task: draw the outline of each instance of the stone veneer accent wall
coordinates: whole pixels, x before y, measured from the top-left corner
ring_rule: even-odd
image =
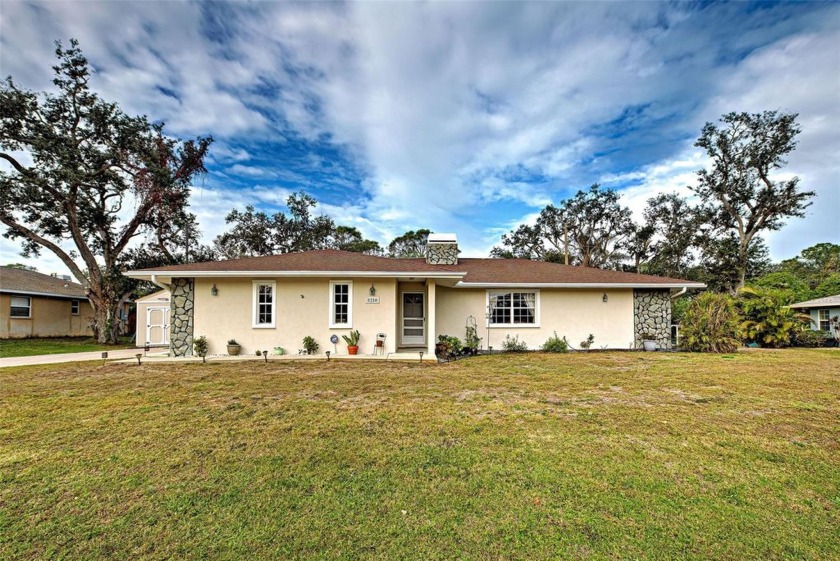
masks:
[[[182,278],[174,278],[171,283],[170,324],[170,355],[175,357],[192,356],[193,348],[194,318],[194,279]]]
[[[671,348],[671,299],[669,290],[649,290],[635,289],[634,294],[634,323],[635,345],[638,348],[642,346],[642,334],[647,333],[655,335],[659,348]]]
[[[458,263],[458,247],[457,243],[428,243],[427,248],[426,263],[436,265],[454,265]]]

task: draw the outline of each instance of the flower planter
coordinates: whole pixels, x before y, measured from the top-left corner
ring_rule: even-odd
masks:
[[[241,345],[227,345],[227,351],[228,355],[233,356],[238,356],[241,350]]]
[[[349,356],[350,355],[357,355],[358,351],[358,346],[348,346],[347,348]]]
[[[284,355],[285,353],[285,349],[282,347],[274,347],[274,354],[277,356]]]

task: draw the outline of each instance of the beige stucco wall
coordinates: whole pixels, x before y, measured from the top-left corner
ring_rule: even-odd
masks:
[[[235,338],[242,347],[242,354],[254,354],[256,350],[267,350],[271,353],[274,347],[281,346],[290,354],[296,354],[301,347],[304,336],[312,336],[320,346],[319,352],[330,351],[339,355],[347,355],[346,345],[342,339],[334,348],[329,338],[333,334],[341,335],[349,333],[350,328],[330,328],[330,281],[353,281],[352,329],[358,329],[361,334],[359,354],[371,354],[377,333],[386,333],[386,352],[394,352],[396,341],[396,326],[394,321],[397,303],[396,281],[392,279],[373,280],[362,278],[308,279],[218,279],[196,279],[195,290],[194,337],[207,336],[210,354],[225,354],[227,340]],[[256,328],[252,326],[253,280],[272,280],[276,282],[276,319],[274,328]],[[366,304],[371,282],[375,284],[379,304]],[[218,296],[211,296],[211,287],[215,283],[218,290]]]
[[[518,336],[527,343],[529,349],[538,349],[556,331],[558,336],[567,338],[571,345],[575,347],[591,333],[596,337],[592,348],[631,348],[633,341],[633,289],[539,289],[539,327],[491,327],[488,341],[486,313],[487,307],[487,289],[473,289],[451,288],[438,286],[436,291],[437,301],[436,333],[456,336],[464,339],[466,318],[471,315],[475,317],[484,349],[491,345],[496,349],[501,349],[501,344],[507,335]],[[608,302],[602,302],[605,292],[608,296]],[[526,288],[522,291],[534,290]]]
[[[167,308],[166,317],[169,318],[170,294],[168,291],[159,291],[136,300],[136,346],[141,347],[145,346],[147,333],[147,312],[150,307],[158,307]],[[168,337],[166,343],[168,346]]]
[[[360,354],[371,354],[377,332],[387,333],[386,352],[395,352],[400,343],[399,334],[402,291],[417,291],[429,294],[428,288],[421,283],[398,283],[393,279],[374,280],[380,304],[365,304],[372,280],[363,278],[311,279],[195,279],[195,336],[207,335],[210,354],[226,354],[226,341],[236,339],[242,346],[242,354],[253,354],[257,350],[272,350],[281,345],[289,354],[296,354],[302,346],[303,336],[310,335],[320,344],[320,353],[329,350],[340,355],[347,354],[346,345],[342,339],[335,348],[329,341],[331,334],[345,335],[350,329],[329,328],[330,305],[329,300],[330,280],[353,281],[353,328],[361,331]],[[487,290],[454,288],[436,286],[435,341],[442,333],[464,338],[466,317],[475,316],[483,348],[490,345],[499,350],[506,335],[518,336],[532,349],[537,349],[556,331],[559,336],[565,336],[575,347],[591,333],[595,336],[594,348],[631,348],[633,339],[633,289],[540,289],[539,327],[491,327],[488,341],[486,322]],[[275,280],[277,289],[276,326],[272,328],[256,328],[252,326],[253,280]],[[145,322],[143,303],[138,301],[138,319]],[[145,323],[138,331],[138,345],[145,336]],[[214,282],[218,290],[217,297],[210,294]],[[602,302],[605,292],[609,302]]]
[[[31,296],[31,318],[14,318],[10,317],[11,294],[0,294],[0,338],[51,337],[78,336],[87,336],[92,334],[90,323],[93,313],[90,303],[86,300],[80,300],[79,315],[71,315],[71,300],[65,299]]]

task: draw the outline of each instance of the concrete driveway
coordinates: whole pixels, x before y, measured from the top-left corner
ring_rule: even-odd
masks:
[[[102,360],[102,351],[89,352],[40,355],[18,357],[0,358],[0,368],[5,367],[73,362],[89,361],[94,360]],[[108,360],[118,360],[132,358],[139,352],[142,353],[144,349],[117,349],[108,351]]]

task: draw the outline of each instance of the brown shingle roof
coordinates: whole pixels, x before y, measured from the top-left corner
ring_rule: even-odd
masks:
[[[30,294],[39,294],[77,299],[87,299],[85,287],[80,284],[32,271],[7,267],[0,267],[0,292]]]
[[[429,265],[422,259],[394,259],[336,250],[317,250],[313,251],[161,267],[130,272],[135,275],[151,273],[169,275],[194,273],[261,272],[347,272],[351,271],[365,273],[417,273],[419,277],[426,273],[450,273],[464,283],[501,284],[620,284],[642,285],[650,284],[703,286],[692,281],[584,267],[559,265],[554,263],[517,259],[464,258],[456,265]]]

